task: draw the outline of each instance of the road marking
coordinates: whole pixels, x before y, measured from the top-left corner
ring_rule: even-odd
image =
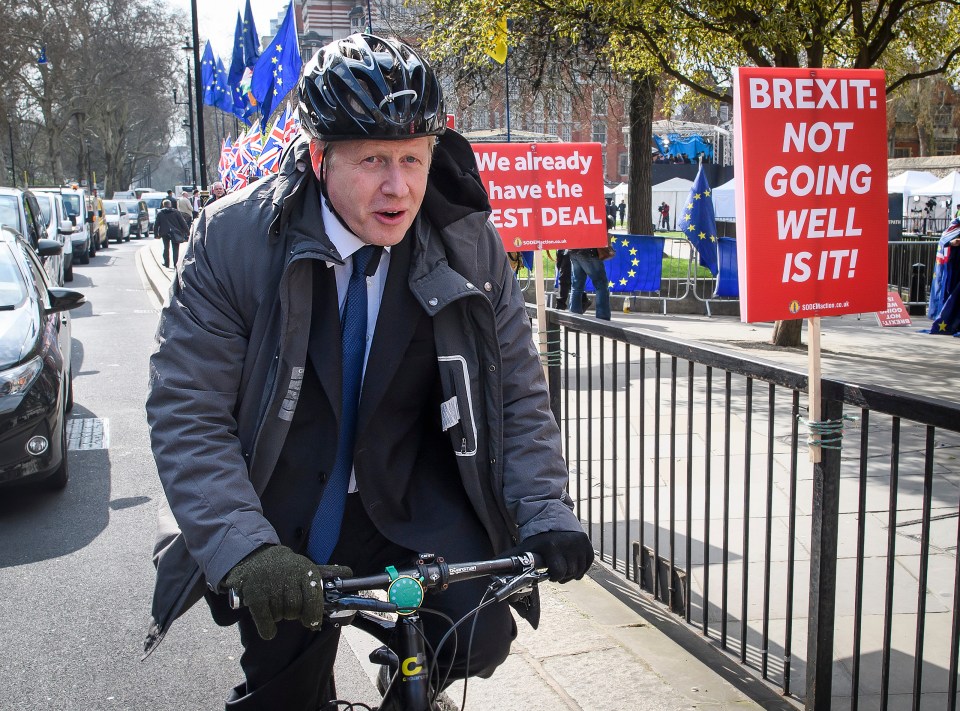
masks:
[[[66,421],[66,431],[68,450],[93,450],[109,448],[109,418],[73,418]]]

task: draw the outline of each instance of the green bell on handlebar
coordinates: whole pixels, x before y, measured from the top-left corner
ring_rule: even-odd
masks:
[[[424,600],[424,590],[419,579],[406,575],[399,576],[394,566],[388,566],[385,571],[390,575],[391,582],[387,590],[389,601],[397,606],[397,613],[401,615],[409,615],[415,613]]]

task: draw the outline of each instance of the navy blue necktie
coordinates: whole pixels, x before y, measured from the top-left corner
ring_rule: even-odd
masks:
[[[342,355],[342,402],[337,454],[333,470],[329,478],[312,523],[307,550],[309,557],[318,564],[327,564],[338,540],[343,516],[352,468],[358,409],[366,348],[367,318],[367,289],[365,272],[375,249],[373,245],[366,245],[353,254],[353,270],[349,281],[341,323]]]

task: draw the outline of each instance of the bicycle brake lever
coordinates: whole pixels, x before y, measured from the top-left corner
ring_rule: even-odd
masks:
[[[327,600],[326,604],[331,607],[340,610],[354,610],[387,613],[393,613],[397,611],[398,607],[395,603],[359,596],[343,596]]]
[[[541,581],[547,579],[548,575],[545,571],[531,570],[523,573],[506,582],[502,587],[493,594],[495,598],[499,603],[529,585],[532,589],[532,586]],[[496,578],[493,584],[503,581],[503,578]]]

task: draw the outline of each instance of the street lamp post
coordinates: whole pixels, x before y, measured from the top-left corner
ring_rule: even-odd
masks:
[[[194,84],[196,92],[195,98],[197,111],[197,121],[196,119],[199,153],[200,187],[205,190],[207,186],[206,162],[203,111],[203,90],[201,78],[201,69],[199,49],[199,39],[197,13],[197,0],[191,0],[192,38],[194,69]]]
[[[196,154],[194,134],[193,88],[189,56],[187,59],[187,84],[188,82],[187,102],[181,102],[177,100],[176,89],[174,91],[174,100],[175,104],[188,106],[188,120],[187,124],[189,128],[190,141],[191,163],[192,180],[194,187],[197,187]],[[189,44],[185,44],[181,49],[188,51],[193,48]]]

